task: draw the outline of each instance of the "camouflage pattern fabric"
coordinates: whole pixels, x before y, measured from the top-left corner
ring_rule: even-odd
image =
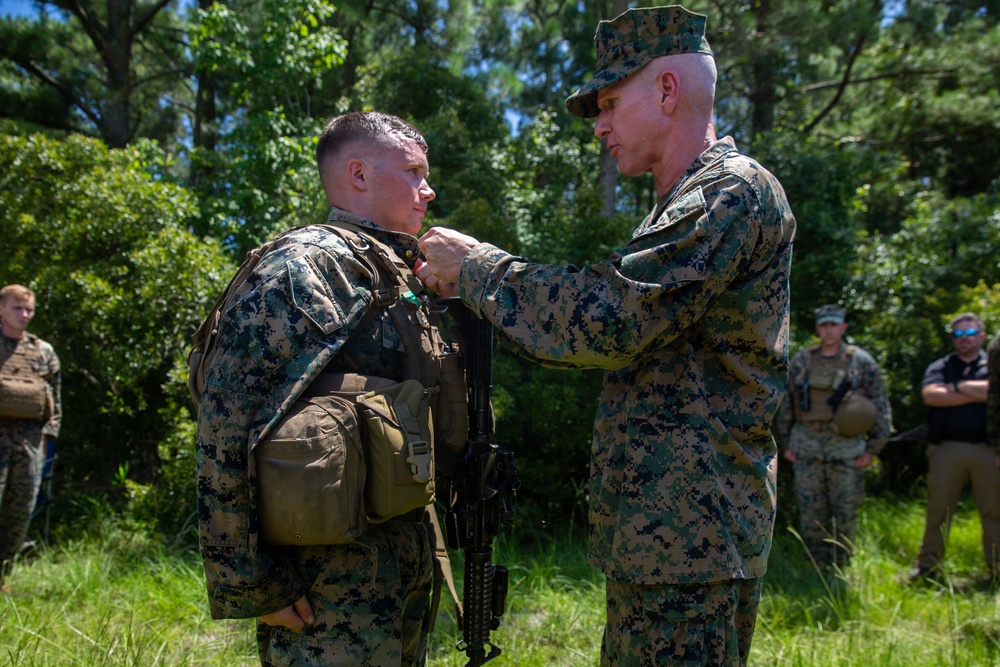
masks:
[[[866,437],[843,437],[837,433],[831,422],[805,422],[796,420],[800,386],[820,355],[818,344],[802,350],[791,359],[788,377],[788,390],[779,412],[778,428],[786,447],[796,453],[794,484],[799,513],[799,530],[806,548],[819,566],[848,563],[850,548],[856,534],[856,518],[863,496],[862,472],[855,464],[856,458],[866,451],[878,454],[884,447],[891,433],[891,408],[879,368],[870,354],[857,347],[846,357],[847,346],[842,344],[832,361],[843,365],[852,387],[871,400],[876,408],[876,420]]]
[[[775,513],[775,445],[769,428],[786,386],[789,303],[788,283],[794,220],[779,182],[761,166],[738,152],[729,137],[710,146],[694,163],[679,184],[636,229],[630,242],[606,262],[584,267],[531,264],[484,242],[470,250],[461,268],[459,296],[476,314],[490,319],[507,340],[534,359],[554,367],[607,369],[594,431],[590,489],[590,561],[611,579],[624,583],[656,585],[757,578],[765,574]]]
[[[32,369],[46,381],[51,389],[53,400],[53,413],[46,422],[27,419],[0,418],[0,563],[13,558],[26,535],[39,490],[45,456],[45,439],[58,437],[61,425],[61,373],[59,360],[51,344],[26,332],[21,339],[2,338],[3,347],[0,351],[0,365],[18,351],[26,346],[35,351],[30,362]]]
[[[863,497],[862,473],[853,459],[840,459],[826,460],[804,457],[796,459],[794,466],[794,487],[799,509],[799,530],[805,546],[817,566],[826,567],[835,564],[843,566],[849,561],[856,532],[856,519]]]
[[[866,450],[876,454],[880,453],[891,435],[892,418],[891,407],[878,365],[870,354],[856,346],[847,366],[847,375],[851,382],[852,387],[871,400],[876,408],[876,420],[866,437],[847,438],[839,436],[829,428],[819,425],[807,429],[802,422],[796,420],[799,387],[806,378],[813,357],[819,355],[819,346],[815,345],[802,350],[793,356],[789,366],[787,391],[778,416],[778,430],[786,446],[800,455],[813,459],[830,460],[854,459]],[[847,345],[842,345],[836,356],[836,361],[843,361]]]
[[[45,436],[42,431],[43,423],[35,420],[0,418],[0,564],[13,558],[25,538],[40,486],[45,455]]]
[[[607,599],[608,619],[602,644],[601,665],[607,667],[740,667],[747,664],[761,593],[762,579],[752,579],[674,586],[640,586],[607,581]]]
[[[641,8],[627,10],[611,21],[600,21],[595,36],[597,59],[594,77],[567,99],[566,104],[568,110],[575,115],[584,118],[596,117],[599,113],[597,102],[597,91],[629,76],[657,57],[681,54],[696,53],[711,55],[712,51],[705,37],[706,16],[691,12],[678,5],[663,7]]]
[[[205,567],[211,614],[216,618],[243,618],[260,616],[286,607],[314,588],[314,563],[294,548],[270,547],[259,540],[255,503],[256,477],[253,450],[326,366],[358,373],[373,374],[400,381],[405,351],[389,317],[374,318],[365,330],[352,335],[373,300],[372,287],[376,278],[338,234],[320,227],[304,227],[284,237],[261,261],[242,286],[237,288],[233,305],[223,313],[215,357],[206,372],[206,386],[199,410],[197,444],[198,502],[201,549]],[[411,266],[418,254],[415,237],[386,231],[356,216],[334,208],[333,216],[363,226],[368,237],[390,248]],[[399,539],[399,543],[384,548],[391,554],[413,549],[414,539],[422,545],[415,553],[431,553],[426,531],[417,524],[396,521],[405,528],[385,532],[385,539]],[[367,590],[374,598],[398,593],[390,576],[383,584],[381,568]],[[325,548],[330,564],[350,562],[358,548],[350,546]],[[420,579],[417,585],[429,599],[431,584]]]
[[[989,389],[987,401],[987,424],[988,444],[995,452],[1000,453],[1000,333],[989,344],[987,348],[988,359],[987,364],[987,373],[989,381]]]
[[[258,622],[258,645],[262,664],[266,667],[291,667],[303,665],[318,665],[344,667],[380,667],[385,665],[420,666],[425,664],[430,604],[429,589],[434,574],[425,525],[397,521],[372,526],[354,543],[340,547],[319,546],[290,550],[295,568],[305,580],[313,582],[307,596],[317,619],[300,634]]]

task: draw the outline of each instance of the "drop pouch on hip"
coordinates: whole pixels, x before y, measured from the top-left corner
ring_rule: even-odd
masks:
[[[358,396],[357,405],[362,422],[367,455],[368,475],[365,486],[365,503],[369,521],[380,522],[428,505],[435,500],[433,429],[430,405],[430,392],[414,379],[399,383]]]
[[[53,400],[49,386],[41,377],[33,375],[0,375],[0,416],[25,419],[46,420],[51,416]]]
[[[258,515],[262,541],[279,545],[298,545],[341,544],[353,542],[368,526],[363,499],[366,480],[366,465],[360,424],[352,400],[340,395],[329,394],[306,396],[298,400],[265,440],[255,447],[258,499]]]

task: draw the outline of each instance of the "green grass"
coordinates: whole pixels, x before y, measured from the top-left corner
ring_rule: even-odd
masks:
[[[819,574],[805,558],[793,532],[782,528],[776,538],[751,655],[751,665],[892,667],[1000,665],[1000,600],[982,577],[979,522],[972,506],[963,507],[953,527],[944,579],[912,585],[905,578],[915,558],[923,526],[923,504],[869,498],[862,510],[855,558],[846,570]],[[16,594],[0,598],[0,665],[21,667],[190,665],[228,667],[257,664],[252,621],[212,621],[207,612],[200,559],[190,551],[169,550],[146,538],[120,529],[104,529],[98,539],[71,541],[39,551],[16,567],[11,579]],[[493,636],[504,652],[491,666],[597,665],[604,618],[603,578],[586,564],[584,544],[570,540],[558,547],[513,547],[507,540],[499,543],[494,559],[510,567],[511,588],[502,628]],[[445,593],[428,663],[433,666],[464,666],[464,655],[453,648],[459,638],[450,603]]]

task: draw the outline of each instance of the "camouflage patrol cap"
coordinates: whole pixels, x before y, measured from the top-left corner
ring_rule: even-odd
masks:
[[[825,323],[843,323],[846,318],[846,313],[845,309],[835,305],[828,304],[817,308],[815,312],[816,316],[815,322],[817,325]]]
[[[612,20],[599,22],[595,38],[597,61],[595,76],[566,100],[567,110],[583,119],[598,116],[597,92],[639,70],[656,57],[689,53],[713,54],[705,36],[706,16],[690,12],[680,5],[629,9]]]

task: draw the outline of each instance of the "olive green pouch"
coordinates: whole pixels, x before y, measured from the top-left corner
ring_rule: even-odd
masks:
[[[433,429],[428,391],[416,379],[406,381],[366,393],[358,397],[357,402],[360,416],[364,423],[364,435],[367,454],[368,474],[365,487],[365,505],[369,520],[379,522],[425,506],[435,499]]]
[[[360,426],[354,404],[340,395],[306,396],[297,401],[265,440],[261,441],[255,448],[257,474],[258,510],[261,538],[270,544],[289,545],[343,544],[353,542],[368,526],[364,503],[366,465]]]
[[[51,390],[46,382],[40,376],[25,374],[14,374],[10,375],[0,375],[0,416],[26,419],[43,420],[52,415],[52,402]]]

